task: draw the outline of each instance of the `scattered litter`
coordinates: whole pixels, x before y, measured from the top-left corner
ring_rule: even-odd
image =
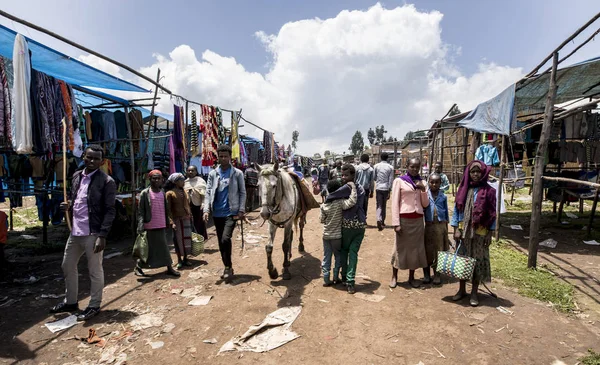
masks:
[[[163,325],[163,315],[156,314],[152,313],[149,313],[138,316],[140,317],[135,318],[129,322],[130,326],[131,326],[133,331],[137,331],[152,327],[157,327]]]
[[[567,221],[561,221],[561,224],[565,225],[569,225],[571,223]]]
[[[197,296],[202,290],[202,287],[200,286],[196,286],[192,288],[187,288],[182,291],[180,295],[185,298],[193,298]]]
[[[171,294],[179,295],[180,294],[184,291],[183,290],[182,288],[175,288],[177,289],[172,289],[171,292]]]
[[[199,270],[195,270],[190,272],[188,276],[190,279],[194,279],[194,280],[198,279],[205,278],[212,276],[212,273],[205,269],[201,269]]]
[[[514,230],[523,230],[522,226],[520,225],[510,225],[510,228]]]
[[[36,300],[43,299],[58,299],[66,296],[64,295],[66,294],[42,294],[42,295],[35,298]]]
[[[19,237],[27,240],[37,240],[37,237],[32,235],[30,235],[24,234]]]
[[[589,245],[593,245],[600,246],[600,243],[595,240],[590,240],[592,241],[582,241],[586,244]]]
[[[173,323],[166,323],[161,330],[162,333],[169,333],[177,326]]]
[[[188,303],[188,305],[195,306],[203,306],[207,305],[210,301],[212,297],[213,296],[198,296],[200,297],[196,297]]]
[[[435,347],[432,347],[438,352],[439,356],[437,356],[445,359],[447,358]]]
[[[558,242],[556,240],[549,238],[551,239],[547,239],[539,243],[540,246],[551,248],[556,248]]]
[[[499,306],[495,308],[502,313],[509,315],[513,315],[511,314],[515,313],[501,306]]]
[[[150,342],[148,343],[152,348],[153,349],[158,349],[163,347],[164,346],[164,342],[162,341],[158,341],[154,342]]]
[[[382,301],[385,297],[386,296],[381,295],[371,294],[367,294],[359,292],[357,292],[354,296],[360,299],[371,302],[377,303]]]
[[[498,333],[507,327],[505,326],[504,326],[500,328],[496,330],[495,329],[495,333]]]
[[[115,355],[114,355],[118,348],[117,346],[114,346],[109,348],[105,348],[102,352],[101,356],[98,362],[100,364],[113,364],[117,358]],[[119,357],[122,355],[124,354],[120,354]]]
[[[329,303],[329,301],[322,299],[318,299],[319,302],[325,303]]]
[[[55,333],[69,328],[77,324],[77,317],[74,315],[70,315],[70,316],[54,322],[46,323],[45,326],[53,333]]]
[[[575,214],[571,212],[566,212],[566,216],[569,218],[574,219],[578,219],[579,217]]]
[[[265,352],[279,347],[289,342],[294,340],[300,336],[289,329],[299,315],[302,308],[299,306],[281,308],[271,313],[259,324],[250,327],[247,332],[242,335],[231,340],[222,346],[219,352],[232,351],[236,350],[240,351]]]
[[[14,283],[25,284],[32,284],[37,282],[41,279],[31,275],[30,277],[22,279],[14,279],[13,281]]]
[[[103,348],[107,341],[97,335],[96,331],[94,328],[90,328],[88,332],[88,336],[86,340],[87,344],[98,344],[96,345]]]
[[[216,338],[212,338],[212,339],[203,340],[203,343],[210,344],[216,344],[218,342]]]
[[[20,299],[10,299],[0,304],[0,308],[5,307],[7,307],[11,305],[20,301]]]
[[[104,287],[104,290],[110,290],[120,286],[118,283],[114,283],[109,285],[108,285]]]
[[[104,259],[110,259],[115,257],[123,255],[122,254],[122,252],[114,252],[116,253],[112,253],[104,256]]]

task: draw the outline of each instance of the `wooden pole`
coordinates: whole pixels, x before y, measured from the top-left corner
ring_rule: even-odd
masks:
[[[397,141],[394,141],[394,165],[393,163],[394,169],[394,176],[398,167],[397,164]],[[381,155],[381,152],[380,153]]]
[[[126,123],[128,135],[130,140],[129,141],[130,156],[131,172],[130,181],[131,179],[132,203],[132,234],[135,238],[137,230],[137,203],[136,198],[137,194],[136,173],[137,170],[135,166],[135,156],[132,129],[129,116],[129,110],[127,106],[125,106],[124,109]],[[146,154],[147,152],[147,146],[150,139],[146,139]],[[146,156],[144,155],[141,160],[142,162]],[[150,126],[153,123],[149,123]],[[142,168],[139,165],[138,168]]]
[[[420,175],[422,175],[423,166],[422,159],[423,150],[422,147],[422,138],[419,138],[419,161],[421,162],[420,165]]]
[[[440,154],[440,162],[442,163],[442,167],[444,163],[444,158],[445,140],[445,131],[441,131],[441,139],[440,143],[441,147]],[[434,162],[435,164],[435,161]]]
[[[12,15],[4,11],[0,10],[0,15],[33,29],[51,36],[63,42],[107,61],[122,68],[162,89],[169,94],[172,94],[172,92],[158,83],[158,79],[156,82],[145,75],[133,69],[128,66],[92,50],[86,47],[72,41],[53,32]]]
[[[551,72],[549,88],[545,108],[545,117],[539,144],[535,160],[532,199],[532,212],[530,224],[530,234],[528,252],[528,268],[534,268],[537,266],[537,257],[539,238],[539,233],[542,205],[543,180],[542,178],[545,159],[553,121],[554,108],[554,104],[556,97],[556,76],[558,60],[558,52],[553,53],[553,66]]]
[[[598,201],[598,196],[600,193],[600,189],[596,188],[595,194],[591,211],[590,216],[589,223],[587,229],[587,236],[590,237],[591,233],[592,225],[593,223],[596,210]]]
[[[63,127],[62,136],[62,143],[63,141],[62,150],[63,178],[63,199],[64,203],[68,204],[67,193],[67,141],[66,143],[67,130],[66,121],[63,116],[62,123],[62,129]],[[65,214],[66,221],[70,233],[72,230],[72,225],[68,209]]]
[[[501,145],[500,168],[500,174],[499,179],[498,192],[497,197],[498,195],[496,210],[496,223],[495,240],[498,241],[499,239],[500,223],[501,205],[502,207],[503,191],[504,168],[505,162],[505,147],[506,137],[502,135]]]

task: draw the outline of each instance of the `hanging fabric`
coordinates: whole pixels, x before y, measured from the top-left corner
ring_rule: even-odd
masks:
[[[191,140],[190,148],[191,156],[194,157],[198,156],[200,152],[199,145],[199,140],[198,138],[199,130],[197,122],[197,118],[196,111],[192,109],[191,114],[191,136],[190,140]]]
[[[237,112],[231,112],[231,140],[232,156],[232,160],[237,160],[241,163],[240,154],[240,144],[239,140],[238,129],[239,118]]]
[[[12,143],[12,133],[11,129],[12,113],[12,98],[9,86],[7,74],[7,67],[4,58],[0,57],[0,133],[0,144],[3,146],[10,146]]]
[[[202,121],[201,130],[203,135],[202,144],[202,166],[212,167],[217,161],[217,155],[216,151],[218,147],[218,137],[214,110],[213,106],[203,105],[201,106],[202,114]]]
[[[11,127],[13,139],[13,147],[17,154],[29,154],[33,152],[32,129],[31,130],[32,117],[30,93],[31,77],[31,63],[28,46],[26,40],[21,34],[16,34],[13,52],[13,69],[14,79],[13,88],[14,114]]]
[[[269,164],[273,162],[272,139],[272,135],[269,131],[264,131],[263,136],[263,142],[264,150],[262,163],[267,164]]]

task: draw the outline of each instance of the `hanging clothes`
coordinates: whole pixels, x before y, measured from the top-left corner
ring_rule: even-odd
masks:
[[[478,160],[483,161],[486,165],[491,166],[498,166],[500,162],[497,149],[493,146],[488,144],[484,144],[479,147],[475,153],[475,158]]]
[[[271,132],[265,131],[264,130],[263,137],[263,147],[264,145],[263,162],[264,164],[268,164],[273,163],[274,153],[274,149],[273,136]]]
[[[59,80],[59,84],[61,89],[62,97],[63,95],[63,104],[65,109],[66,115],[67,138],[68,150],[72,151],[75,149],[74,142],[73,114],[72,108],[72,104],[69,93],[69,90],[65,82]],[[67,148],[64,145],[63,148]]]
[[[239,117],[237,112],[231,112],[231,140],[232,156],[232,160],[237,160],[241,162],[240,149],[240,143],[239,139],[238,130]]]
[[[19,154],[29,154],[33,152],[32,127],[32,114],[30,93],[31,79],[31,63],[28,45],[25,39],[21,34],[16,34],[13,52],[13,73],[14,77],[13,88],[13,99],[14,105],[12,123],[11,129],[13,138],[13,149]]]
[[[0,144],[3,146],[11,146],[12,142],[11,122],[12,120],[12,98],[7,75],[7,67],[4,58],[0,56]]]
[[[203,105],[201,106],[202,114],[202,120],[201,131],[203,136],[202,141],[202,166],[212,167],[217,161],[217,155],[216,151],[218,147],[218,128],[213,106]]]
[[[176,172],[175,157],[175,145],[173,136],[170,136],[168,146],[169,144],[169,173],[172,174]]]
[[[198,156],[200,152],[199,143],[199,127],[198,129],[196,110],[192,110],[191,112],[191,116],[190,147],[191,156],[194,157]]]

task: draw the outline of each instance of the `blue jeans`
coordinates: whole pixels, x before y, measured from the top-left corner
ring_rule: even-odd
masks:
[[[323,245],[324,257],[322,263],[322,271],[325,284],[326,283],[330,283],[331,281],[330,275],[332,256],[333,255],[335,259],[334,270],[333,274],[334,280],[337,280],[341,266],[341,253],[342,239],[327,239],[323,238]]]

